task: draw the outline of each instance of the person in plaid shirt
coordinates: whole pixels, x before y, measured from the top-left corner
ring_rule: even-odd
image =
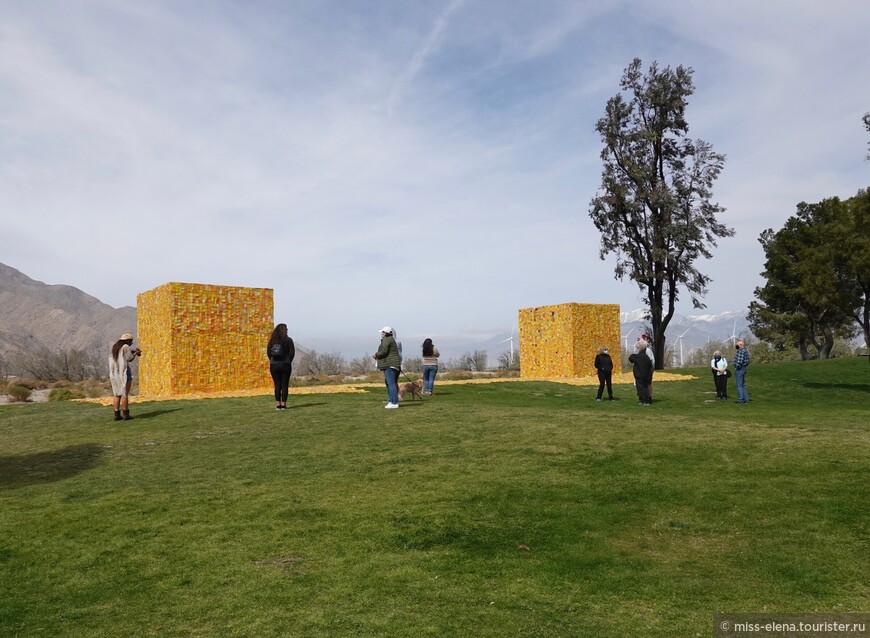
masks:
[[[749,403],[748,394],[745,383],[746,370],[750,362],[750,353],[746,348],[743,340],[736,341],[736,353],[733,362],[735,369],[735,377],[737,393],[737,399],[736,403]]]

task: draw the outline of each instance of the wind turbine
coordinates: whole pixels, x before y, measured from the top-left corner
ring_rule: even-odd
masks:
[[[732,335],[727,339],[732,340],[732,346],[736,348],[736,340],[739,338],[736,334],[736,325],[737,319],[735,319],[732,330]]]
[[[513,328],[512,326],[509,338],[501,341],[496,345],[499,345],[503,343],[510,342],[510,354],[511,358],[510,360],[512,364],[514,360],[514,345]]]
[[[677,337],[677,340],[679,340],[680,346],[680,367],[683,368],[683,336],[689,332],[693,328],[690,326],[687,330]]]
[[[637,328],[637,326],[635,326],[627,333],[623,336],[624,342],[624,350],[628,350],[628,338]]]

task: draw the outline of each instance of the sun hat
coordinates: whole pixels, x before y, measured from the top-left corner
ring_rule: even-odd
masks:
[[[391,334],[393,332],[392,328],[388,326],[384,326],[379,332]]]
[[[120,340],[132,340],[133,338],[133,336],[129,333],[125,333],[121,335]]]

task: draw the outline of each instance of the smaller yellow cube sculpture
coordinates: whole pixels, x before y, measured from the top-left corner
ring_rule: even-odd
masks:
[[[600,346],[607,346],[614,361],[614,373],[619,374],[621,370],[620,343],[620,310],[618,304],[589,304],[568,303],[519,310],[519,330],[521,378],[583,377],[595,375],[594,360]]]
[[[171,282],[137,295],[138,342],[143,354],[139,362],[139,392],[141,396],[170,396],[195,393],[255,389],[270,386],[266,345],[274,326],[273,289],[237,287]]]

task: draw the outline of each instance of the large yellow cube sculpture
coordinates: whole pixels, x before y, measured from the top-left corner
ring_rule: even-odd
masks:
[[[595,375],[594,360],[599,348],[603,345],[608,347],[614,363],[614,372],[618,374],[621,370],[620,361],[620,310],[618,304],[589,304],[569,303],[556,305],[519,309],[519,331],[521,378],[581,377]]]
[[[274,326],[273,289],[253,288],[171,282],[137,295],[138,342],[143,354],[139,361],[139,392],[141,396],[170,396],[194,393],[263,388],[270,386],[266,345]]]

